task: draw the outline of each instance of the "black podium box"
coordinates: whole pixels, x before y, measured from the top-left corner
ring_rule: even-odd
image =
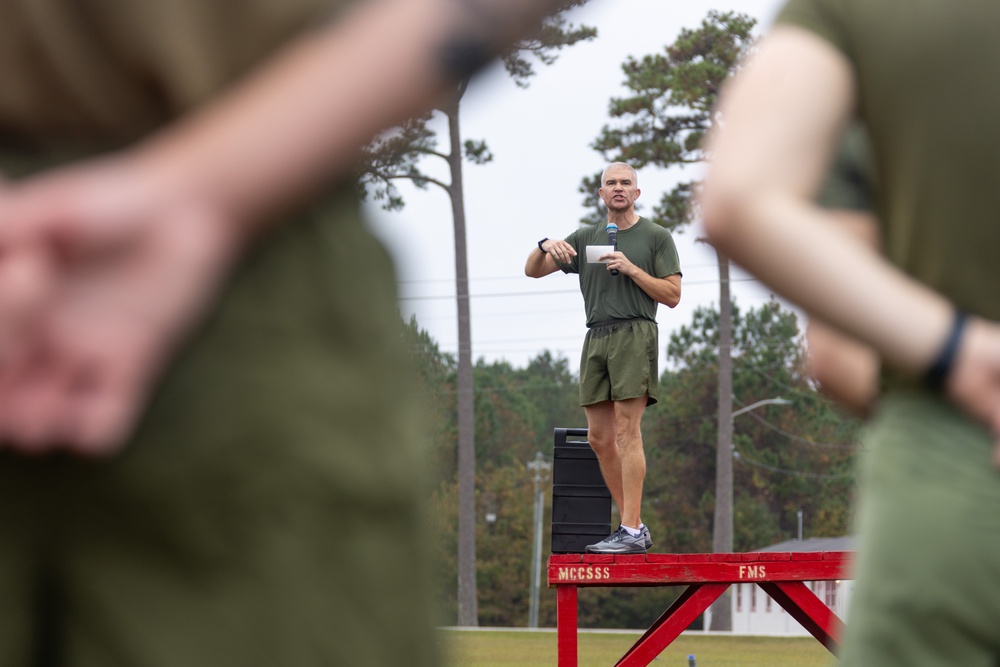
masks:
[[[554,432],[554,442],[552,501],[552,553],[583,553],[587,545],[598,542],[611,533],[611,495],[603,480],[597,459],[587,440],[587,429],[557,428]]]

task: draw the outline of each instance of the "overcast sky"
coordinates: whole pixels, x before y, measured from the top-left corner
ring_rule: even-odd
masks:
[[[575,229],[584,213],[578,188],[582,177],[599,171],[605,163],[590,146],[606,122],[609,99],[624,95],[622,65],[626,57],[660,53],[685,28],[697,28],[710,9],[739,11],[758,19],[758,29],[769,26],[781,0],[593,0],[572,15],[572,21],[598,27],[597,39],[565,49],[553,66],[538,66],[528,89],[516,88],[499,65],[475,80],[461,103],[461,122],[464,139],[486,139],[495,160],[481,167],[467,163],[464,170],[474,359],[505,360],[520,368],[545,348],[567,359],[575,372],[586,327],[577,276],[557,273],[537,281],[523,276],[525,257],[542,237],[562,238]],[[452,216],[446,192],[432,185],[424,191],[402,185],[406,206],[401,213],[387,213],[370,205],[371,223],[396,258],[403,315],[413,315],[446,352],[458,353]],[[701,232],[695,227],[674,236],[684,273],[682,303],[675,309],[659,306],[661,357],[671,331],[690,322],[696,307],[718,304],[718,273],[713,249],[695,241]],[[640,203],[648,211],[682,174],[649,167],[639,171]],[[733,272],[733,296],[743,309],[759,305],[771,296],[767,289],[738,270]],[[446,177],[446,167],[427,160],[423,168]],[[441,133],[441,147],[447,149],[447,133]]]

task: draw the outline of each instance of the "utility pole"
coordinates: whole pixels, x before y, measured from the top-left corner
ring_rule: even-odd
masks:
[[[531,574],[529,622],[529,628],[538,628],[538,613],[540,589],[544,507],[543,488],[542,484],[550,479],[548,473],[551,468],[551,464],[545,460],[541,452],[537,452],[535,459],[527,464],[527,468],[534,472],[534,533]]]
[[[713,552],[718,553],[731,553],[733,549],[733,472],[732,464],[733,454],[733,418],[765,405],[776,404],[788,404],[792,401],[779,397],[763,399],[732,412],[732,393],[722,405],[729,409],[720,409],[720,415],[724,412],[728,412],[728,421],[720,424],[720,436],[718,442],[717,460],[715,517],[713,531]],[[731,631],[732,627],[730,595],[728,590],[711,606],[712,630]],[[728,439],[722,440],[723,434]]]
[[[732,327],[730,291],[730,269],[728,256],[716,250],[720,277],[720,304],[718,370],[718,406],[715,505],[713,528],[713,551],[717,553],[732,553],[732,513],[733,509],[732,484],[732,365],[731,353]],[[731,616],[730,589],[727,588],[711,607],[712,630],[732,631]]]

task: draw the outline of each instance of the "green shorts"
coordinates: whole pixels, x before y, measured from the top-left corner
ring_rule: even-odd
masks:
[[[640,318],[631,320],[619,320],[595,325],[589,329],[584,341],[580,367],[580,405],[586,406],[609,400],[615,401],[647,396],[647,406],[656,403],[658,398],[658,326],[656,322]]]
[[[1000,652],[1000,522],[1000,473],[992,465],[993,436],[941,399],[918,391],[897,391],[883,396],[865,438],[866,449],[861,464],[858,519],[859,536],[854,592],[850,602],[840,661],[842,667],[905,665],[912,667],[951,665],[993,667]]]

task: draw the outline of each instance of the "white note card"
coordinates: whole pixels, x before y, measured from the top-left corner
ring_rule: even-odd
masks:
[[[588,245],[586,248],[587,263],[608,263],[609,260],[600,260],[599,258],[603,255],[614,252],[614,246],[610,245]]]

